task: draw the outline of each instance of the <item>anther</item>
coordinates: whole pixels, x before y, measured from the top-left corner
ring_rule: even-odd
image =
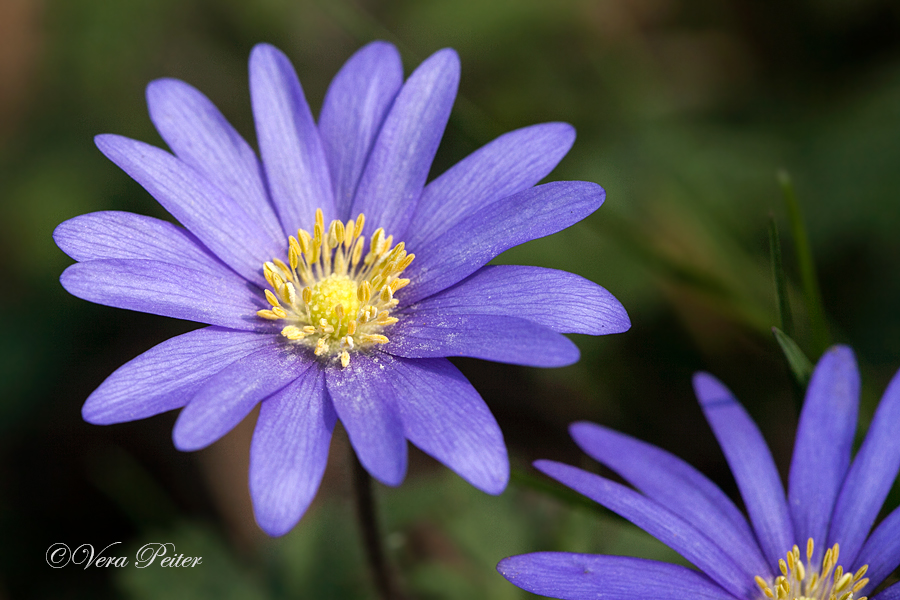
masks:
[[[359,302],[364,304],[369,302],[371,295],[371,284],[367,281],[363,281],[361,285],[358,287],[357,294]]]
[[[292,306],[296,304],[296,291],[294,285],[288,281],[285,286],[287,291],[286,298],[287,302]]]
[[[349,248],[352,243],[356,233],[355,226],[355,222],[352,220],[348,220],[345,226],[345,232],[343,241],[345,248],[349,249]]]
[[[852,579],[852,575],[848,573],[841,576],[835,578],[837,582],[835,585],[834,590],[836,593],[842,591],[851,583]]]
[[[324,217],[321,208],[317,208],[315,214],[315,225],[319,227],[320,229],[324,230]]]
[[[277,297],[270,290],[266,289],[265,294],[267,301],[274,307],[280,306],[280,303]]]
[[[310,246],[311,238],[308,232],[302,229],[298,231],[298,241],[303,254],[309,255],[310,250]]]
[[[287,326],[282,329],[281,334],[286,338],[290,340],[298,340],[304,338],[306,334],[299,328],[295,326]]]
[[[351,259],[351,265],[355,268],[359,263],[362,256],[363,248],[365,241],[365,236],[359,236],[356,242],[352,252]]]
[[[280,269],[281,273],[283,279],[288,280],[292,279],[291,271],[285,263],[278,258],[272,260],[279,269]]]

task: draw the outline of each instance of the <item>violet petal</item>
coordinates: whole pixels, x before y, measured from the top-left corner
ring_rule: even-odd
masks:
[[[850,468],[837,499],[829,532],[828,539],[840,543],[841,558],[850,563],[854,561],[884,502],[897,477],[900,466],[900,370],[889,384],[877,408],[863,443]]]
[[[499,494],[504,490],[509,478],[509,463],[503,437],[495,419],[478,393],[461,373],[447,359],[427,359],[411,360],[386,356],[382,360],[392,375],[390,381],[396,393],[395,404],[404,428],[405,436],[415,445],[454,471],[475,487],[490,494]]]
[[[119,367],[89,396],[82,409],[82,418],[91,423],[101,425],[125,422],[144,418],[184,406],[211,377],[252,352],[272,343],[272,336],[212,327],[207,327],[174,337],[161,343]]]
[[[326,467],[331,436],[336,420],[335,412],[325,390],[325,376],[319,366],[315,365],[294,381],[262,402],[250,450],[249,484],[256,519],[261,528],[272,536],[284,535],[299,521],[316,494]]]
[[[269,326],[256,315],[256,311],[268,307],[258,289],[233,273],[216,275],[159,261],[108,259],[73,264],[64,271],[60,279],[64,288],[74,296],[100,304],[242,330],[261,330]]]
[[[258,44],[251,52],[249,68],[251,99],[260,150],[272,200],[285,232],[292,233],[301,228],[312,231],[316,208],[322,208],[326,222],[337,217],[328,167],[319,134],[295,71],[288,58],[279,50],[268,44]]]
[[[900,507],[897,507],[882,521],[875,528],[864,544],[857,557],[854,566],[869,565],[866,575],[870,580],[870,584],[859,592],[864,595],[869,594],[881,582],[889,576],[900,564]]]
[[[564,464],[546,460],[540,460],[533,463],[536,468],[560,482],[622,516],[675,550],[726,590],[740,598],[754,598],[758,591],[752,578],[747,577],[745,570],[732,560],[709,538],[699,529],[691,525],[663,506],[622,485],[599,476]]]
[[[630,557],[556,552],[540,552],[504,558],[496,568],[505,578],[518,587],[538,595],[568,600],[682,600],[689,598],[699,600],[736,600],[736,598],[698,572],[682,566]]]
[[[834,505],[850,464],[850,455],[857,422],[860,384],[858,371],[852,351],[846,347],[834,347],[826,352],[818,363],[808,385],[798,425],[788,484],[788,498],[796,540],[803,542],[808,539],[822,540],[815,549],[813,560],[818,563],[824,555],[826,537]]]
[[[442,314],[424,310],[418,311],[412,310],[399,316],[400,321],[385,331],[390,340],[383,350],[395,356],[407,358],[430,358],[454,356],[466,356],[507,363],[543,367],[557,367],[571,365],[579,359],[579,349],[568,338],[545,327],[524,319],[494,315],[468,314]]]
[[[407,449],[402,422],[395,406],[396,398],[390,380],[393,376],[388,364],[382,362],[381,353],[366,354],[356,353],[347,368],[334,367],[326,370],[327,387],[336,412],[346,430],[351,443],[361,463],[374,478],[387,485],[395,486],[400,484],[405,477],[407,465]]]
[[[793,528],[781,481],[770,452],[759,430],[746,411],[723,384],[709,374],[696,373],[693,380],[694,390],[703,411],[721,447],[735,479],[762,549],[770,564],[774,565],[794,543]]]
[[[543,123],[506,133],[469,155],[426,186],[408,232],[403,238],[409,246],[414,248],[440,235],[464,217],[500,199],[532,187],[549,174],[571,147],[575,138],[575,129],[565,123]]]
[[[403,69],[399,53],[394,46],[385,42],[377,41],[365,46],[354,54],[344,65],[332,81],[326,94],[319,121],[319,130],[325,154],[329,165],[334,191],[337,215],[345,219],[349,217],[351,205],[367,159],[389,109],[403,83]]]
[[[746,519],[728,497],[711,481],[685,461],[661,449],[626,435],[590,422],[578,422],[571,425],[569,429],[574,440],[585,453],[613,470],[653,501],[667,508],[707,535],[726,554],[745,570],[749,578],[759,575],[765,577],[772,574],[769,565],[763,556]]]
[[[417,256],[404,275],[414,280],[416,284],[405,289],[402,302],[411,303],[431,295],[456,283],[471,274],[504,251],[519,244],[555,233],[572,225],[597,210],[604,200],[605,192],[596,184],[584,182],[552,182],[535,187],[502,199],[468,215],[443,234],[420,246],[406,248]]]
[[[266,250],[273,255],[283,252],[285,235],[267,195],[259,161],[251,147],[228,122],[208,98],[188,84],[176,79],[159,79],[148,84],[146,95],[151,119],[162,137],[177,157],[195,169],[245,210],[271,238]]]
[[[68,220],[59,225],[53,233],[54,241],[69,256],[79,262],[106,259],[136,259],[153,260],[181,266],[215,275],[223,274],[232,275],[233,271],[212,254],[195,236],[185,229],[171,223],[154,218],[121,211],[101,211],[82,215]]]
[[[303,354],[284,347],[279,344],[270,344],[240,359],[208,380],[180,413],[173,430],[173,440],[176,448],[185,451],[199,450],[215,442],[236,426],[253,408],[256,404],[280,390],[309,370],[313,362]]]
[[[458,55],[451,49],[442,49],[426,59],[412,74],[397,95],[374,144],[359,183],[350,214],[364,213],[372,228],[383,227],[386,234],[402,239],[420,197],[449,116],[458,86],[460,69]]]
[[[563,271],[530,266],[490,265],[481,268],[472,275],[451,287],[421,301],[408,309],[445,314],[475,314],[512,316],[532,321],[560,333],[578,333],[598,335],[626,332],[631,324],[625,309],[617,299],[605,289],[577,275]]]

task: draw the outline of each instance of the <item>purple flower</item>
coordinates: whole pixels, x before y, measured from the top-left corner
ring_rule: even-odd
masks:
[[[786,496],[770,452],[756,426],[728,389],[709,374],[699,373],[693,378],[696,395],[729,463],[751,522],[717,486],[681,459],[653,446],[589,422],[574,423],[569,430],[578,445],[589,455],[618,473],[637,490],[564,464],[544,460],[535,462],[536,468],[626,518],[677,551],[700,570],[630,557],[545,552],[511,557],[501,561],[497,569],[513,584],[532,592],[563,599],[676,599],[691,598],[761,600],[768,598],[787,599],[848,600],[870,595],[900,563],[900,508],[871,530],[900,466],[900,373],[894,376],[881,401],[862,446],[851,462],[851,448],[856,428],[859,397],[859,375],[851,349],[836,346],[821,358],[811,379],[799,423]],[[893,584],[873,597],[878,600],[900,599],[900,584]]]
[[[397,486],[406,475],[407,439],[483,491],[497,495],[507,486],[509,466],[502,434],[479,394],[445,357],[466,356],[524,365],[555,367],[576,362],[579,350],[562,333],[606,334],[625,331],[631,325],[621,304],[603,288],[569,273],[534,267],[484,265],[509,247],[565,229],[598,209],[605,192],[592,182],[555,182],[537,186],[572,146],[575,131],[567,124],[549,123],[516,130],[491,142],[426,185],[426,179],[451,109],[459,79],[459,57],[449,48],[431,55],[404,83],[400,56],[392,45],[376,41],[357,52],[333,79],[316,125],[290,61],[268,44],[255,47],[250,58],[250,89],[261,160],[204,95],[180,80],[154,80],[146,90],[151,120],[174,154],[115,134],[97,136],[98,148],[141,185],[185,227],[130,213],[100,211],[61,223],[53,236],[60,248],[77,261],[62,274],[61,283],[71,294],[97,303],[205,323],[211,326],[165,341],[119,368],[85,401],[83,417],[96,425],[124,422],[183,407],[172,434],[177,449],[198,450],[221,438],[261,402],[251,449],[250,488],[258,524],[271,535],[285,534],[303,515],[321,481],[334,424],[340,419],[363,466],[380,482]]]

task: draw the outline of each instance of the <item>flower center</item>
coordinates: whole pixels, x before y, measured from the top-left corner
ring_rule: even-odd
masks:
[[[302,229],[288,239],[288,263],[276,258],[263,264],[264,275],[271,288],[264,291],[271,308],[256,312],[259,317],[269,320],[286,322],[280,333],[291,342],[311,347],[317,357],[339,358],[343,368],[350,364],[350,352],[389,342],[382,329],[398,321],[389,311],[399,303],[393,295],[411,281],[399,276],[416,256],[405,252],[403,242],[393,245],[393,236],[386,236],[381,227],[372,234],[367,253],[363,256],[366,240],[362,234],[365,218],[361,213],[355,221],[332,221],[326,231],[322,212],[319,208],[312,235]]]
[[[345,275],[333,274],[316,283],[311,289],[312,300],[309,307],[312,323],[320,323],[324,320],[335,329],[334,333],[338,338],[346,335],[352,315],[358,314],[359,302],[356,282]],[[339,305],[343,308],[341,316],[337,314],[333,308]]]
[[[806,549],[806,565],[801,561],[799,548],[796,544],[786,555],[786,559],[779,559],[780,575],[772,583],[759,576],[754,579],[766,598],[777,600],[866,600],[866,596],[854,597],[870,581],[864,577],[869,565],[862,566],[854,573],[844,573],[842,566],[837,564],[839,556],[839,545],[835,544],[826,550],[821,567],[814,570],[812,564],[814,545],[813,539],[809,537]]]

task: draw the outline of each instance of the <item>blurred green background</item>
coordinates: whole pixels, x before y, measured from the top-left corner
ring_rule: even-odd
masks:
[[[494,573],[495,563],[506,555],[544,549],[628,554],[677,561],[681,559],[635,528],[553,490],[528,466],[534,458],[554,458],[596,470],[567,437],[568,422],[592,419],[660,445],[691,461],[736,497],[735,485],[691,394],[690,374],[706,369],[727,382],[760,423],[783,470],[789,462],[798,394],[770,329],[779,323],[767,233],[771,213],[781,233],[797,342],[814,362],[821,350],[804,308],[797,253],[775,171],[785,168],[793,177],[816,261],[830,341],[852,344],[863,371],[863,428],[900,359],[900,11],[891,0],[495,0],[261,0],[1,0],[0,5],[0,535],[0,598],[373,598],[349,494],[348,443],[338,431],[322,488],[311,510],[290,535],[271,541],[255,527],[246,490],[247,453],[254,417],[206,451],[184,455],[171,446],[172,414],[105,428],[82,423],[79,408],[89,393],[120,364],[193,324],[94,305],[65,294],[57,278],[70,261],[50,240],[55,225],[81,213],[114,208],[167,218],[155,201],[93,148],[92,136],[108,131],[162,145],[146,114],[143,87],[157,77],[181,77],[207,94],[247,139],[254,140],[245,62],[254,43],[269,41],[290,55],[316,113],[331,77],[358,47],[375,38],[398,45],[408,72],[433,51],[451,45],[462,57],[462,87],[433,171],[435,175],[502,132],[542,121],[565,120],[578,129],[576,145],[550,178],[598,181],[609,193],[600,211],[561,234],[509,251],[499,261],[561,268],[586,276],[611,290],[631,313],[632,331],[608,338],[576,337],[584,358],[569,369],[538,370],[467,360],[455,361],[482,393],[504,430],[517,476],[502,497],[483,496],[429,458],[413,451],[408,480],[398,489],[376,488],[389,553],[409,594],[417,598],[530,598]],[[204,556],[195,570],[50,568],[43,559],[53,542],[111,544],[127,557],[150,541],[172,541],[181,553]]]

